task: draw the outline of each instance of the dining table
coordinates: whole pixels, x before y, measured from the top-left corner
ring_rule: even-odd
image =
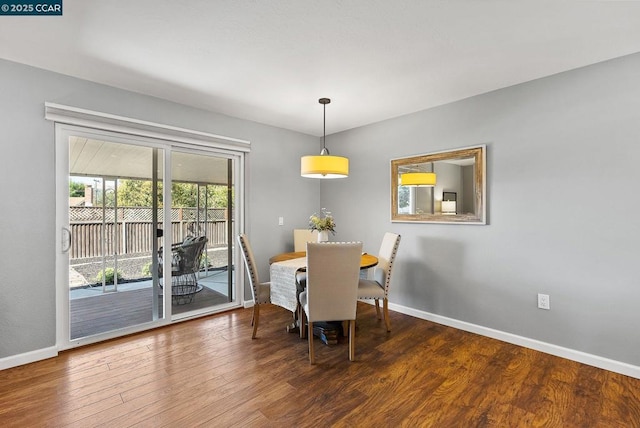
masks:
[[[270,285],[271,303],[284,308],[292,312],[294,319],[293,324],[287,326],[287,331],[293,332],[298,328],[296,316],[298,305],[298,296],[300,291],[300,285],[296,279],[298,273],[306,271],[306,252],[301,252],[288,252],[275,255],[269,259],[270,269]],[[368,253],[363,253],[361,257],[360,269],[365,270],[374,267],[378,264],[378,258]]]
[[[279,254],[272,256],[269,260],[269,264],[271,265],[274,263],[300,258],[306,258],[306,251],[300,251],[298,252],[288,252]],[[363,253],[361,257],[361,263],[360,268],[361,270],[370,268],[375,267],[378,263],[378,259],[377,257],[367,253]],[[306,271],[306,262],[302,269]]]

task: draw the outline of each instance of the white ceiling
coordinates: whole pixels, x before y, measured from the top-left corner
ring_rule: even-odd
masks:
[[[79,176],[89,178],[87,182],[91,183],[91,178],[100,177],[152,180],[152,164],[153,150],[147,147],[90,139],[82,137],[72,136],[69,141],[69,171],[75,182]],[[171,151],[172,180],[179,182],[219,184],[226,184],[228,180],[227,159],[217,157]],[[162,178],[162,161],[158,166],[158,176]]]
[[[398,0],[64,0],[63,16],[0,17],[0,58],[11,60],[241,118],[321,136],[322,132],[322,107],[317,100],[323,96],[333,99],[327,107],[327,134],[410,113],[534,79],[640,51],[640,2],[628,1]]]

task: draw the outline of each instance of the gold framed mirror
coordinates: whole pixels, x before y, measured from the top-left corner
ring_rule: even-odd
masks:
[[[419,155],[391,160],[391,222],[401,222],[486,224],[486,145],[476,146]]]

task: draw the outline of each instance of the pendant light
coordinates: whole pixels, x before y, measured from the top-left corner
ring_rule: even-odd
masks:
[[[308,178],[318,178],[322,179],[343,178],[348,176],[349,168],[349,161],[347,157],[331,156],[325,144],[326,136],[326,104],[330,103],[330,98],[320,98],[319,103],[323,105],[323,146],[320,155],[310,155],[301,157],[301,176]]]
[[[436,174],[431,172],[413,172],[409,173],[405,173],[401,174],[400,181],[401,186],[416,186],[431,187],[435,186],[436,182]]]
[[[410,168],[407,172],[400,174],[400,186],[417,187],[434,187],[436,184],[436,175],[434,171],[434,165],[435,164],[431,163],[431,172],[424,172],[419,170],[424,167],[421,165],[415,165],[413,172]]]

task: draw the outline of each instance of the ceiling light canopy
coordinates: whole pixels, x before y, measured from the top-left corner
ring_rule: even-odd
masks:
[[[321,98],[318,103],[323,104],[323,146],[320,155],[310,155],[301,157],[301,176],[308,178],[318,178],[322,179],[341,178],[347,177],[349,172],[349,161],[347,157],[331,156],[325,144],[326,136],[326,104],[330,103],[330,98]]]

